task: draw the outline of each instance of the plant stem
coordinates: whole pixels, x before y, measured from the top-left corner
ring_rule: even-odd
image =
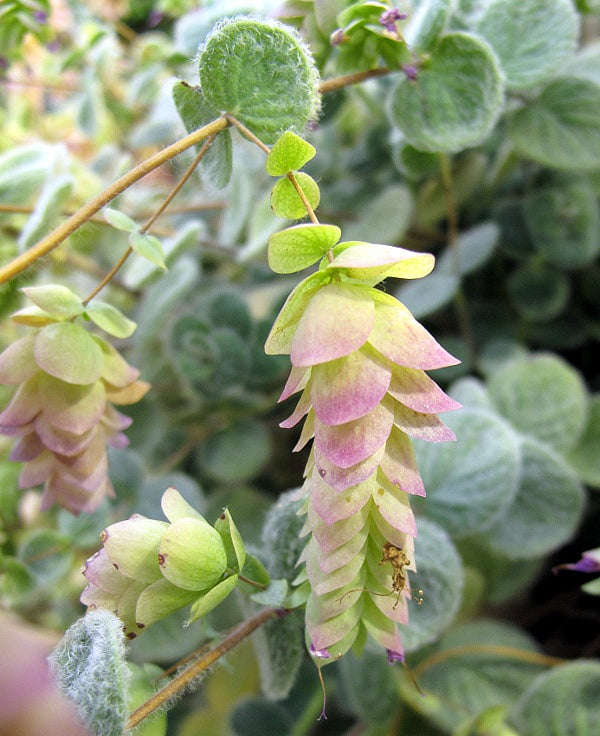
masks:
[[[319,221],[316,216],[313,209],[308,201],[304,192],[300,186],[298,182],[296,177],[293,172],[289,172],[287,175],[288,180],[292,183],[306,210],[310,219],[313,224],[319,224]]]
[[[323,94],[340,89],[344,87],[359,83],[368,79],[386,75],[393,70],[386,67],[381,67],[374,69],[350,74],[323,81],[319,84],[319,91]]]
[[[500,645],[493,645],[475,644],[454,647],[435,653],[419,663],[413,672],[415,677],[421,676],[426,670],[437,664],[446,660],[466,654],[490,654],[526,662],[548,666],[555,666],[565,663],[564,659],[542,654],[538,652],[519,649],[515,647]]]
[[[229,121],[224,117],[220,117],[155,154],[139,164],[81,208],[51,233],[45,237],[34,246],[4,266],[0,270],[0,283],[6,282],[20,273],[38,259],[50,252],[116,196],[157,168],[187,149],[212,135],[216,134],[229,126]]]
[[[229,114],[226,114],[225,117],[229,123],[235,127],[246,137],[263,151],[267,156],[270,152],[270,148],[245,126],[245,125]]]
[[[215,140],[217,134],[215,133],[207,138],[200,150],[180,180],[161,204],[138,231],[142,234],[146,233],[157,219],[165,210],[190,177]],[[85,306],[110,282],[126,261],[133,251],[133,248],[129,247],[111,270],[87,297],[81,302]]]
[[[460,268],[458,244],[458,218],[456,201],[454,194],[451,164],[449,157],[445,154],[439,154],[442,182],[446,206],[447,222],[447,236],[452,258],[452,269],[457,281],[457,289],[454,297],[454,301],[460,329],[473,366],[476,361],[476,353],[472,327],[460,276]]]
[[[266,608],[238,626],[215,647],[185,670],[177,675],[130,715],[126,729],[131,730],[157,709],[188,686],[190,682],[266,622],[276,615],[278,609]]]

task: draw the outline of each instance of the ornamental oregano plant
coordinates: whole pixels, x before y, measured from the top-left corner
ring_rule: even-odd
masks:
[[[67,631],[48,659],[58,698],[66,698],[91,736],[190,734],[304,734],[560,736],[600,733],[600,676],[597,603],[599,551],[600,403],[593,348],[600,332],[600,47],[597,3],[569,0],[455,0],[259,2],[202,3],[165,1],[92,10],[87,4],[13,3],[0,16],[3,111],[0,150],[0,332],[0,604],[39,626]],[[37,685],[33,676],[21,694],[24,734]],[[201,699],[181,697],[201,687]]]

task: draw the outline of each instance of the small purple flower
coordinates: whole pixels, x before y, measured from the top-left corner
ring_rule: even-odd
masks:
[[[148,17],[147,24],[148,28],[152,28],[156,27],[160,23],[161,23],[164,18],[164,14],[160,11],[155,9],[151,11]]]
[[[580,560],[576,563],[562,564],[554,567],[553,570],[554,573],[561,569],[567,569],[585,573],[593,573],[600,572],[600,548],[595,549],[583,552]]]
[[[41,10],[38,10],[34,12],[33,16],[35,21],[40,24],[44,24],[48,22],[48,17],[47,13]]]
[[[382,13],[379,19],[380,25],[384,26],[389,33],[397,34],[396,22],[407,18],[407,13],[401,12],[398,8],[393,8]]]
[[[418,75],[418,71],[415,65],[406,64],[408,65],[403,65],[401,69],[409,81],[416,81]]]
[[[309,650],[312,656],[319,658],[325,659],[329,659],[331,655],[330,654],[327,648],[321,649],[317,649],[312,642],[309,648]]]
[[[387,660],[389,664],[394,664],[399,661],[402,662],[404,661],[404,656],[402,652],[387,649]]]

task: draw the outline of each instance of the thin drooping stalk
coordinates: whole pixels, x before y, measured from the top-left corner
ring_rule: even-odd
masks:
[[[170,681],[130,715],[127,725],[127,730],[131,730],[152,713],[182,691],[199,675],[207,669],[238,644],[278,613],[277,609],[271,608],[266,608],[242,623],[234,629],[215,647]]]
[[[180,153],[211,136],[218,133],[228,127],[229,123],[223,116],[188,135],[150,157],[135,167],[82,207],[52,232],[27,251],[14,259],[0,269],[0,283],[4,283],[19,274],[38,259],[49,253],[115,197],[158,167],[172,159]]]
[[[213,134],[207,138],[200,150],[180,180],[161,204],[140,229],[140,233],[145,234],[167,207],[191,176],[194,171],[208,151],[215,139],[217,134]],[[127,260],[133,251],[133,248],[129,247],[127,249],[112,269],[83,301],[85,306],[109,283]]]

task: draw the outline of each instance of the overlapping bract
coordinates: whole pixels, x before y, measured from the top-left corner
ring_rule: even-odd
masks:
[[[91,610],[99,608],[111,610],[122,620],[126,637],[133,639],[147,626],[193,602],[190,620],[195,620],[219,604],[235,588],[246,557],[242,541],[230,515],[226,510],[213,528],[174,488],[168,488],[163,495],[161,505],[168,522],[151,519],[135,514],[127,520],[110,525],[101,535],[103,547],[87,561],[84,570],[88,583],[81,596],[81,602]]]
[[[394,247],[361,243],[340,243],[324,258],[320,270],[298,285],[289,297],[275,323],[266,344],[267,353],[289,353],[293,368],[280,400],[302,391],[294,413],[281,426],[290,427],[306,418],[297,451],[315,438],[305,473],[304,491],[306,520],[304,532],[311,535],[300,559],[305,565],[296,582],[309,580],[306,625],[311,652],[318,657],[335,658],[354,646],[360,649],[368,633],[387,649],[390,662],[403,657],[397,623],[408,623],[407,600],[410,595],[406,570],[415,570],[413,542],[417,532],[408,494],[424,495],[425,491],[416,464],[410,437],[436,442],[455,439],[453,433],[435,415],[459,407],[423,371],[457,363],[395,298],[373,286],[388,276],[414,278],[426,275],[433,268],[433,257]]]
[[[47,508],[55,502],[74,513],[95,510],[104,497],[114,495],[107,473],[107,446],[123,448],[129,443],[123,432],[131,423],[130,419],[117,411],[113,406],[136,403],[146,392],[150,385],[138,379],[139,371],[129,365],[111,345],[75,322],[46,320],[45,326],[11,344],[0,356],[0,383],[18,386],[11,402],[0,415],[0,433],[18,438],[9,458],[24,463],[19,482],[22,489],[44,484],[42,508]]]

